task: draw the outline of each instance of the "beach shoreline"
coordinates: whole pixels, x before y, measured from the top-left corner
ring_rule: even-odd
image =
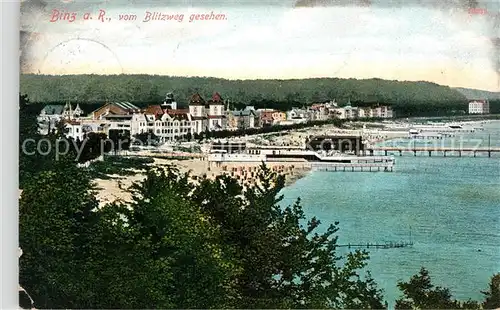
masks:
[[[256,177],[262,163],[256,162],[249,162],[227,163],[217,166],[206,161],[198,159],[180,160],[173,160],[159,159],[155,158],[155,162],[150,167],[163,167],[171,165],[176,168],[182,173],[188,173],[194,179],[205,177],[209,179],[214,179],[218,176],[225,175],[232,177],[239,181],[243,186],[249,186],[254,183]],[[93,179],[96,186],[96,195],[101,206],[111,203],[119,201],[127,203],[132,201],[132,196],[127,190],[133,183],[142,181],[146,177],[144,173],[139,172],[131,176],[110,175],[110,179]],[[300,179],[308,175],[311,170],[310,165],[306,162],[299,161],[295,162],[268,162],[264,164],[272,171],[285,177],[285,187],[290,186]]]

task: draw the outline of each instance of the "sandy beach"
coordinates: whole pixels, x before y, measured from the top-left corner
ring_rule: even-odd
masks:
[[[258,171],[261,164],[257,162],[241,163],[230,163],[219,165],[211,164],[207,161],[198,159],[182,160],[155,159],[153,166],[159,167],[169,165],[175,165],[181,173],[189,172],[192,177],[200,177],[205,176],[210,179],[214,179],[217,175],[227,175],[236,178],[242,185],[249,185],[254,183]],[[126,190],[129,187],[135,182],[139,182],[145,178],[145,174],[139,173],[129,176],[110,175],[111,179],[96,179],[95,181],[97,192],[97,197],[100,202],[100,206],[116,201],[130,202],[132,197]],[[296,162],[267,162],[265,165],[275,172],[285,176],[285,185],[287,186],[292,184],[297,180],[305,176],[311,169],[307,162],[301,161]]]

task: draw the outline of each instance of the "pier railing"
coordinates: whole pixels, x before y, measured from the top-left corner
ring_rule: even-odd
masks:
[[[413,153],[415,157],[419,153],[427,153],[429,157],[434,153],[441,153],[445,158],[449,154],[456,154],[460,157],[465,153],[471,154],[475,157],[479,153],[487,154],[489,158],[494,153],[500,153],[500,147],[487,147],[489,148],[481,147],[453,147],[431,146],[426,146],[416,147],[414,146],[408,147],[380,146],[378,147],[371,147],[366,149],[370,156],[374,156],[374,152],[384,152],[386,156],[390,152],[399,153],[399,156],[401,156],[405,153]]]
[[[311,168],[318,171],[338,172],[345,172],[349,171],[354,172],[354,171],[367,172],[374,172],[379,171],[392,172],[394,167],[394,161],[387,161],[375,162],[375,161],[363,163],[358,162],[352,163],[330,162],[310,162]]]
[[[383,249],[402,248],[413,247],[413,242],[409,241],[411,242],[398,242],[376,243],[366,243],[340,244],[335,246],[337,247],[358,248],[372,248]]]

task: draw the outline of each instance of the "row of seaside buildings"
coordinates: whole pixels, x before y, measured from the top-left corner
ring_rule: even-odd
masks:
[[[49,105],[44,107],[38,118],[41,133],[45,134],[55,128],[58,122],[64,121],[67,131],[67,135],[73,138],[82,140],[87,132],[100,132],[108,134],[110,130],[128,130],[131,136],[144,133],[153,133],[163,141],[171,141],[191,135],[199,134],[206,131],[238,130],[277,125],[288,125],[313,121],[322,121],[334,118],[345,119],[374,118],[393,118],[393,113],[390,107],[377,105],[376,107],[353,107],[349,104],[344,107],[339,107],[335,101],[324,103],[314,104],[307,108],[294,108],[286,112],[270,109],[259,109],[249,106],[242,110],[230,110],[227,102],[216,92],[206,101],[198,92],[190,97],[188,108],[180,109],[172,93],[167,94],[163,103],[158,105],[152,105],[142,109],[129,102],[116,102],[108,103],[86,115],[79,105],[73,107],[69,102],[65,105]]]

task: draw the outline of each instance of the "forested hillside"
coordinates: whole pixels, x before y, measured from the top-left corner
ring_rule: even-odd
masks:
[[[28,95],[33,102],[62,102],[67,100],[83,103],[97,103],[107,101],[127,101],[135,103],[149,103],[161,101],[167,92],[173,92],[181,105],[185,105],[189,96],[198,91],[203,96],[210,96],[214,91],[218,91],[236,107],[251,104],[259,107],[263,106],[285,110],[294,106],[335,99],[343,105],[350,99],[352,103],[359,105],[377,103],[394,105],[395,109],[413,115],[412,111],[461,110],[466,108],[466,97],[459,92],[449,87],[427,82],[405,82],[376,79],[359,80],[355,79],[322,78],[286,80],[228,80],[215,78],[193,77],[178,77],[143,75],[115,75],[111,76],[95,75],[69,75],[65,76],[21,75],[21,93]]]
[[[463,94],[467,98],[472,100],[475,99],[483,99],[496,100],[500,100],[500,92],[493,92],[481,90],[464,88],[454,88],[458,91]]]

